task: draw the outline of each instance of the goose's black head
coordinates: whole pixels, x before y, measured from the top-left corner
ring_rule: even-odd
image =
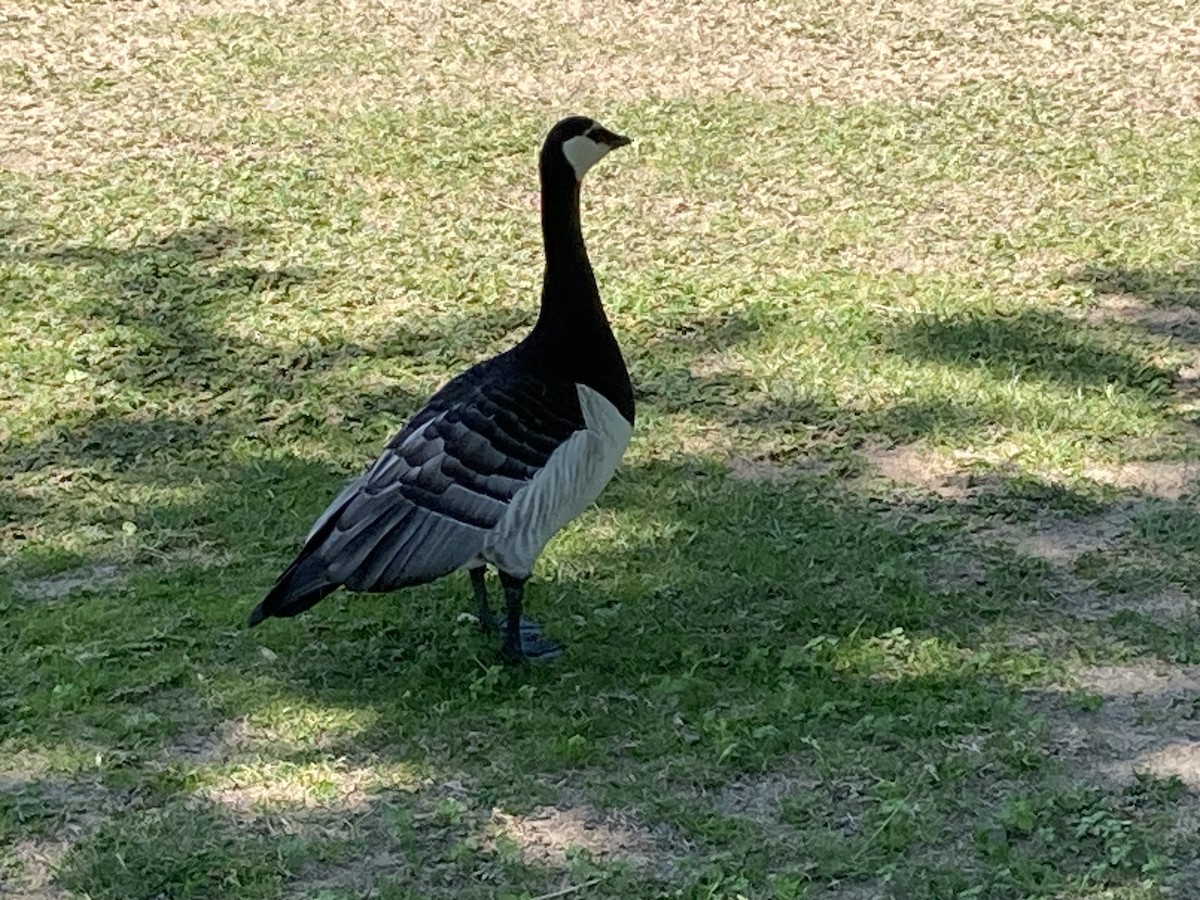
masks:
[[[592,119],[580,116],[572,116],[559,121],[550,131],[543,145],[541,153],[541,167],[544,175],[555,176],[570,175],[576,183],[581,181],[585,173],[611,150],[631,143],[631,139],[608,130]]]

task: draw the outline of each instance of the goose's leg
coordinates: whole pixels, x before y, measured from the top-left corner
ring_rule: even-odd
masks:
[[[486,569],[483,565],[469,569],[469,573],[477,606],[477,616],[480,627],[485,633],[494,633],[497,629],[497,623],[489,603],[485,579]]]
[[[477,606],[477,617],[481,630],[487,634],[495,634],[499,629],[499,625],[490,605],[485,578],[486,572],[486,567],[482,565],[468,569]],[[540,631],[540,625],[535,621],[521,616],[520,627],[523,637],[535,637]]]
[[[562,654],[564,647],[559,643],[541,638],[537,624],[522,617],[523,593],[525,580],[500,571],[499,575],[505,593],[506,617],[502,656],[510,662],[551,660]]]

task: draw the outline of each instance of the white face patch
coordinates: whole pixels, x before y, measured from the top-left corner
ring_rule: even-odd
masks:
[[[575,172],[577,180],[581,181],[588,170],[609,152],[611,146],[593,140],[585,134],[572,137],[563,143],[563,153]]]

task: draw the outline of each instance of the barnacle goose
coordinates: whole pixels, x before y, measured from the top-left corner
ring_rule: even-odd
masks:
[[[272,616],[293,617],[342,587],[355,592],[383,592],[430,581],[464,567],[469,571],[482,627],[496,630],[485,583],[486,564],[498,570],[506,607],[502,653],[508,661],[550,658],[562,653],[562,646],[541,636],[538,626],[522,616],[524,586],[546,541],[594,501],[613,474],[630,439],[634,420],[633,394],[626,366],[605,314],[580,228],[580,183],[587,170],[611,150],[631,143],[586,117],[564,118],[551,129],[539,154],[545,267],[540,312],[533,330],[512,349],[477,364],[445,385],[388,444],[371,468],[343,490],[315,522],[299,554],[249,616],[250,626]]]

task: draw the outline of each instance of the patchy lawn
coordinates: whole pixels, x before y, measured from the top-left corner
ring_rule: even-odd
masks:
[[[536,3],[0,2],[0,894],[24,898],[835,898],[1188,898],[1200,895],[1200,522],[1196,515],[1200,469],[1200,11],[1175,2],[974,3]],[[639,392],[639,422],[626,464],[599,503],[550,546],[531,585],[531,606],[570,651],[552,666],[509,669],[461,613],[472,608],[465,576],[388,597],[332,597],[305,616],[247,631],[243,621],[330,497],[449,374],[514,342],[533,321],[541,272],[534,153],[548,125],[569,111],[589,112],[637,141],[588,177],[584,223],[603,292]]]

